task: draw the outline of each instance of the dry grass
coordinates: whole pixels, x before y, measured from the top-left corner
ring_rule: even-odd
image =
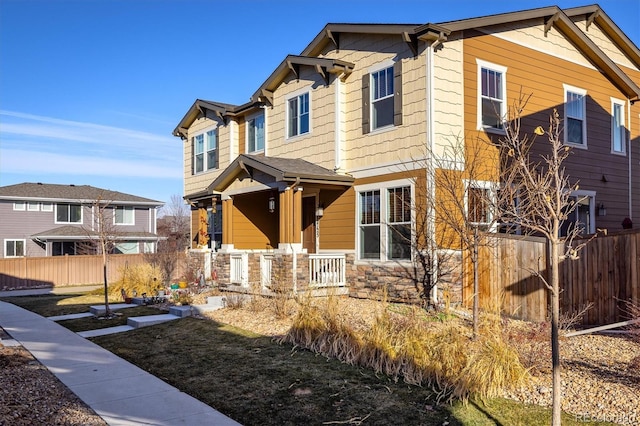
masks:
[[[119,297],[123,288],[130,298],[135,294],[141,295],[146,292],[149,295],[155,295],[157,291],[163,288],[162,279],[162,273],[161,269],[148,263],[141,264],[123,268],[120,270],[121,276],[119,280],[109,286],[110,296],[115,296]]]
[[[471,330],[461,321],[454,319],[444,322],[437,321],[421,310],[410,307],[393,312],[387,308],[376,313],[374,321],[366,329],[354,329],[340,316],[339,301],[336,297],[328,297],[321,303],[303,300],[288,332],[280,339],[280,343],[291,343],[347,363],[368,368],[396,379],[402,378],[406,383],[433,388],[438,392],[440,400],[467,400],[471,397],[490,398],[502,394],[503,390],[519,386],[528,380],[529,376],[525,367],[521,364],[518,354],[503,336],[502,323],[498,315],[488,315],[483,318],[481,336],[475,340],[471,340]]]

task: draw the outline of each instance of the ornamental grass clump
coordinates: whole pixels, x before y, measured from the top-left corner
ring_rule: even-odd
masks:
[[[123,289],[126,293],[130,297],[137,293],[139,295],[145,293],[150,296],[155,295],[157,291],[163,288],[162,281],[162,272],[160,268],[149,263],[144,263],[131,266],[126,266],[120,269],[120,279],[110,286],[110,295],[114,297],[119,297]]]

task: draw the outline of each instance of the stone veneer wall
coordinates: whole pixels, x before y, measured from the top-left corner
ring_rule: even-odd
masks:
[[[388,300],[407,303],[422,303],[414,279],[420,272],[415,272],[412,265],[363,263],[355,264],[355,254],[346,254],[346,279],[350,297],[377,299],[383,298],[385,288]],[[296,253],[296,271],[293,275],[293,255],[289,254],[273,252],[274,262],[272,266],[272,278],[284,284],[286,288],[293,289],[294,282],[297,291],[302,292],[309,289],[309,256],[305,253]],[[446,294],[452,304],[459,304],[462,300],[462,257],[460,252],[448,252],[442,259],[440,267],[444,274],[439,281],[439,299],[444,302],[443,298]],[[214,262],[221,288],[227,287],[230,280],[230,253],[218,253]],[[249,277],[249,288],[260,288],[260,258],[264,253],[248,253]]]

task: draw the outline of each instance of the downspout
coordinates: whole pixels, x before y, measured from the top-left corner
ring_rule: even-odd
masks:
[[[628,175],[628,198],[629,208],[628,217],[633,221],[632,213],[633,211],[632,181],[632,150],[631,114],[631,107],[632,101],[628,98],[627,106],[628,116],[627,122],[628,123]]]
[[[426,84],[427,88],[427,170],[426,182],[427,190],[427,195],[432,202],[427,202],[427,249],[431,258],[431,281],[432,287],[430,297],[432,304],[437,306],[438,298],[438,291],[437,287],[438,279],[438,260],[437,245],[435,239],[435,214],[436,192],[434,183],[435,177],[435,171],[434,148],[435,140],[434,117],[434,67],[433,60],[435,48],[442,43],[441,39],[436,39],[427,48],[426,66],[427,80]]]
[[[335,79],[335,117],[334,122],[335,126],[334,130],[335,134],[335,138],[334,171],[339,171],[342,167],[342,157],[341,153],[342,145],[342,128],[341,124],[342,114],[341,96],[342,84],[342,78],[344,74],[340,74]]]

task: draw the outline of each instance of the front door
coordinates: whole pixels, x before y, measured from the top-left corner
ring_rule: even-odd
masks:
[[[316,206],[315,197],[303,197],[302,215],[303,215],[302,221],[303,241],[303,248],[307,250],[308,253],[316,253]]]

